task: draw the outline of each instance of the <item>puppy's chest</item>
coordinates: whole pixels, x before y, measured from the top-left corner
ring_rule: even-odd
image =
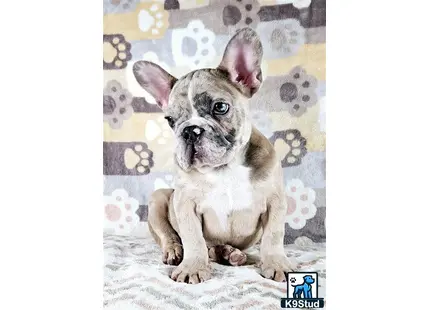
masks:
[[[206,174],[203,183],[203,194],[197,202],[197,212],[203,214],[208,210],[212,210],[216,215],[220,224],[225,227],[227,225],[228,217],[233,211],[250,208],[253,206],[253,188],[249,176],[250,169],[242,166],[237,166],[237,167],[219,172],[213,172]]]

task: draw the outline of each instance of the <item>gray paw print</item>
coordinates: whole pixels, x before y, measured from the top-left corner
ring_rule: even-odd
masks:
[[[133,97],[131,93],[127,89],[123,88],[119,82],[115,80],[110,80],[106,85],[103,92],[103,120],[107,122],[112,129],[118,129],[122,127],[123,121],[130,118],[133,112],[133,108],[131,104]]]
[[[247,27],[255,28],[260,20],[258,13],[260,9],[260,5],[258,1],[252,0],[237,0],[235,1],[222,1],[227,4],[223,9],[222,16],[224,25],[230,28],[239,29]],[[215,1],[216,5],[220,5],[220,1]]]
[[[287,19],[273,23],[262,23],[258,24],[257,31],[260,35],[265,53],[265,56],[269,58],[277,58],[289,56],[296,54],[305,42],[305,30],[301,25],[299,21],[295,19]]]
[[[287,109],[292,116],[299,117],[305,113],[308,108],[316,104],[318,99],[316,92],[316,88],[318,83],[316,78],[307,74],[305,70],[299,66],[297,66],[290,71],[284,82],[281,86],[279,91],[280,99],[287,105]]]

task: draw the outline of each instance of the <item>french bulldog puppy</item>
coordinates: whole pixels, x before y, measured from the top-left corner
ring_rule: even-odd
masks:
[[[252,125],[248,117],[248,101],[257,91],[262,83],[261,64],[263,49],[257,34],[252,29],[246,28],[237,32],[228,43],[221,62],[217,69],[198,69],[178,79],[172,76],[153,62],[137,61],[132,69],[139,84],[156,99],[175,135],[176,144],[174,158],[176,164],[175,189],[159,189],[151,195],[148,213],[148,222],[151,233],[162,249],[164,263],[177,266],[170,277],[176,281],[195,284],[209,279],[211,275],[210,259],[233,265],[242,265],[246,260],[246,255],[241,251],[261,240],[261,270],[264,277],[280,282],[286,280],[285,274],[294,268],[287,258],[283,248],[284,228],[287,206],[284,189],[281,165],[270,142]]]

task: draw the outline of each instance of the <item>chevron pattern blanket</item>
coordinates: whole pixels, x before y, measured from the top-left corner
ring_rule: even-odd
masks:
[[[258,263],[258,245],[246,252],[250,258],[249,265],[237,267],[226,266],[212,263],[213,269],[212,278],[206,282],[196,285],[175,282],[168,277],[174,266],[164,265],[161,261],[161,250],[152,238],[140,238],[129,236],[105,235],[104,240],[105,273],[104,290],[104,308],[111,310],[126,310],[149,309],[159,310],[172,309],[188,309],[193,310],[210,309],[215,310],[236,309],[259,309],[270,310],[280,309],[280,299],[286,296],[286,283],[278,283],[264,278],[259,274]],[[306,238],[297,238],[295,244],[285,245],[285,250],[288,256],[297,262],[299,267],[298,271],[317,271],[319,275],[319,297],[325,297],[325,243],[312,243]]]

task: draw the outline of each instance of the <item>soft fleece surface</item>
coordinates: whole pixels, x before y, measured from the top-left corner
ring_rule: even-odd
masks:
[[[211,279],[201,284],[193,285],[173,282],[169,277],[174,267],[165,265],[161,261],[161,250],[151,238],[140,238],[128,236],[104,235],[105,266],[104,305],[106,309],[130,310],[139,309],[237,309],[280,309],[280,298],[286,297],[286,284],[272,281],[262,278],[259,274],[259,270],[255,265],[250,265],[238,267],[224,266],[212,262],[213,274]],[[308,238],[298,238],[295,244],[286,245],[285,250],[288,256],[296,260],[299,265],[298,271],[319,271],[319,292],[320,297],[325,297],[325,280],[326,276],[325,263],[325,243],[313,244]],[[258,258],[258,245],[248,252],[251,258]]]

